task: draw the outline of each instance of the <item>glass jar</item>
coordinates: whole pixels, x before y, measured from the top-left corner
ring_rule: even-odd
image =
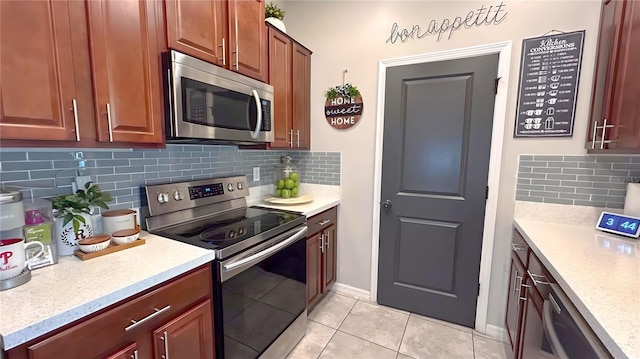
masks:
[[[292,158],[289,156],[281,156],[281,163],[274,165],[274,197],[281,198],[293,198],[301,195],[300,186],[300,182],[301,180],[299,171],[297,165],[291,163]]]

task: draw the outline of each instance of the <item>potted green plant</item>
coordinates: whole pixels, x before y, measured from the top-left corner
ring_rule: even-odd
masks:
[[[93,236],[93,226],[91,218],[92,209],[96,207],[108,209],[106,202],[112,201],[111,194],[101,191],[98,185],[88,182],[83,189],[78,189],[75,194],[62,195],[49,199],[52,203],[57,244],[58,251],[58,255],[72,255],[77,246],[77,241],[83,238]]]
[[[286,27],[282,21],[286,12],[273,3],[271,2],[265,6],[265,21],[270,23],[277,28],[286,34]]]

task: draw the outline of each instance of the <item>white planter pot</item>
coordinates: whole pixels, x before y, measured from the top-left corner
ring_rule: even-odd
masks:
[[[59,256],[66,256],[73,255],[74,251],[78,248],[77,242],[81,239],[93,236],[93,230],[92,219],[89,214],[82,213],[81,215],[85,220],[85,224],[81,224],[77,233],[74,233],[73,222],[69,222],[64,227],[62,218],[55,219],[54,223],[55,227],[55,234],[57,250]]]
[[[281,31],[285,33],[286,33],[286,29],[285,25],[280,19],[272,17],[268,17],[270,18],[266,18],[265,21],[268,22],[274,26]]]

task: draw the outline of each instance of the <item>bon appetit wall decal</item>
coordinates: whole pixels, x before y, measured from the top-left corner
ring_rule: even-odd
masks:
[[[482,26],[497,25],[504,21],[508,14],[506,10],[506,4],[500,1],[500,5],[483,5],[479,8],[468,12],[465,17],[457,16],[452,19],[446,18],[442,20],[437,20],[433,19],[429,23],[422,26],[418,24],[414,25],[410,28],[406,28],[400,29],[398,23],[394,23],[391,28],[391,33],[385,42],[393,44],[400,40],[403,44],[410,40],[421,39],[429,35],[436,36],[438,43],[445,34],[449,40],[455,31],[462,29],[468,29]]]

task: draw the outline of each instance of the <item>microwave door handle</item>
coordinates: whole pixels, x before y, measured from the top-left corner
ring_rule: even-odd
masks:
[[[251,136],[253,139],[257,139],[260,132],[261,127],[262,123],[262,107],[260,98],[257,91],[256,90],[252,90],[252,94],[256,104],[257,110],[257,121],[255,131],[251,132]]]
[[[551,294],[549,294],[549,298],[544,301],[543,308],[543,329],[545,334],[549,340],[552,351],[558,358],[563,359],[570,359],[562,346],[562,344],[553,325],[553,313],[554,309],[551,301],[554,300]]]

